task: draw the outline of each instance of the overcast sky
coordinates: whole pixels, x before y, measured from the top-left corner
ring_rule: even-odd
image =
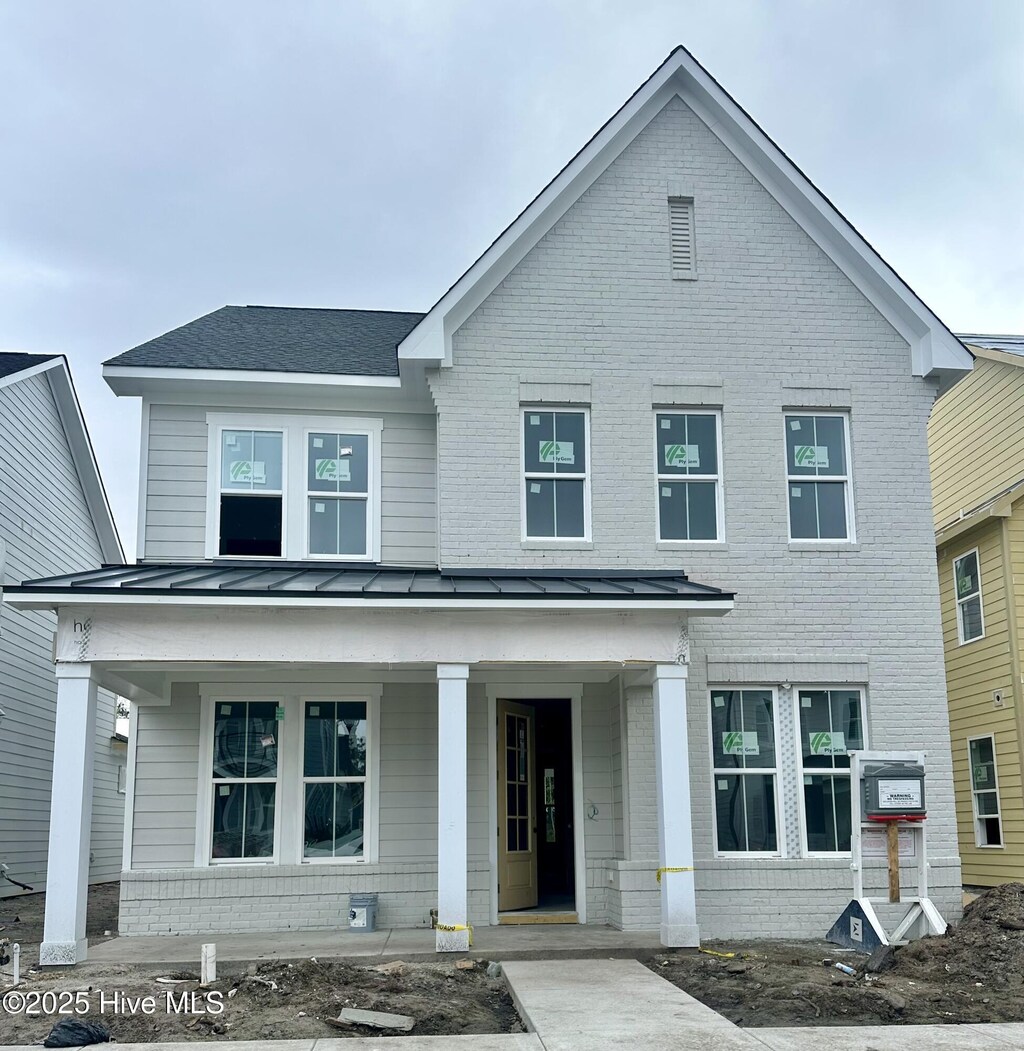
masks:
[[[687,46],[955,331],[1024,332],[1024,0],[572,0],[365,0],[173,0],[0,0],[0,349],[68,354],[126,547],[134,552],[139,402],[114,398],[100,378],[100,361],[227,302],[425,310],[679,42]]]

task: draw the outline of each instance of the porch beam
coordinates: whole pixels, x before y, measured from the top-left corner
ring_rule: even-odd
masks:
[[[655,665],[653,675],[654,733],[655,746],[661,909],[661,941],[664,946],[691,947],[700,945],[696,912],[686,699],[687,667],[683,665]]]
[[[46,966],[65,966],[85,961],[87,953],[86,921],[93,792],[93,774],[98,683],[91,664],[57,663],[57,694],[43,940],[40,949],[40,964]]]
[[[438,928],[436,932],[436,951],[441,952],[467,951],[471,945],[468,923],[468,860],[467,719],[468,711],[467,698],[468,664],[437,664],[438,693]]]

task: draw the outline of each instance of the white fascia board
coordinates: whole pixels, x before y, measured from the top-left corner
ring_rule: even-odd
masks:
[[[680,47],[601,129],[440,300],[399,346],[399,359],[418,359],[442,366],[452,364],[452,336],[459,327],[673,96],[678,95],[811,237],[911,346],[911,373],[918,376],[959,374],[971,370],[973,360],[962,344],[726,92],[689,53]]]
[[[216,383],[241,388],[245,385],[265,386],[270,384],[297,387],[305,386],[314,388],[337,387],[398,388],[402,386],[400,377],[371,376],[247,370],[134,367],[106,365],[102,369],[103,377],[114,393],[120,396],[139,396],[150,393],[159,385],[181,386]]]
[[[359,608],[365,610],[507,611],[565,612],[582,611],[627,612],[635,610],[660,610],[670,613],[683,612],[721,617],[733,609],[733,600],[643,599],[628,601],[591,599],[555,600],[523,599],[400,599],[326,598],[317,594],[287,597],[256,593],[251,596],[178,594],[170,595],[127,594],[123,592],[84,592],[80,595],[70,595],[65,592],[21,591],[5,589],[4,602],[18,609],[47,609],[108,606],[161,606],[243,608]]]
[[[120,565],[125,563],[124,552],[84,417],[67,361],[61,356],[54,364],[61,366],[47,372],[47,379],[64,429],[105,563]]]

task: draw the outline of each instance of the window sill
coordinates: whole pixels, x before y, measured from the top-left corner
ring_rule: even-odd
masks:
[[[531,539],[521,541],[521,548],[525,550],[549,550],[553,551],[566,550],[592,550],[594,546],[592,541],[573,539],[560,540],[552,538],[550,539]]]
[[[838,541],[791,541],[788,542],[789,551],[800,552],[860,552],[861,546],[858,542]]]
[[[656,550],[663,551],[697,550],[718,551],[729,551],[729,544],[724,541],[700,541],[678,540],[661,540],[656,542]]]

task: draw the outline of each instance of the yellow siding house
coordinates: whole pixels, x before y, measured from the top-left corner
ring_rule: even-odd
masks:
[[[1024,796],[1021,753],[1024,742],[1024,683],[1021,658],[1024,624],[1024,337],[962,336],[977,358],[975,368],[936,402],[928,427],[952,747],[963,882],[968,885],[989,886],[1012,880],[1024,880]]]

